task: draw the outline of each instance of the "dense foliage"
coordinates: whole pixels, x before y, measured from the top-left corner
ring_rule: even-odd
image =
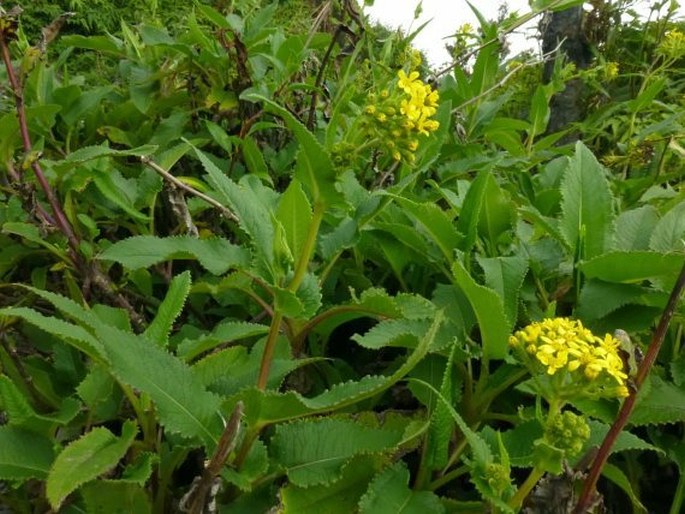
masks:
[[[38,11],[0,11],[0,41],[5,61],[0,81],[0,504],[16,512],[208,512],[363,513],[550,512],[550,502],[571,513],[587,468],[623,405],[638,398],[627,427],[615,438],[591,512],[680,512],[685,493],[685,366],[682,304],[676,307],[657,360],[646,378],[638,349],[646,350],[685,261],[685,205],[682,188],[685,35],[673,20],[676,5],[656,7],[651,18],[618,23],[628,6],[596,0],[585,31],[596,52],[592,68],[579,69],[559,58],[549,83],[541,82],[542,62],[529,56],[506,57],[501,40],[522,21],[514,16],[459,29],[453,67],[431,72],[405,36],[365,24],[354,1],[268,3],[252,0],[184,3],[141,0],[133,19],[120,19],[116,2],[68,2],[67,8],[90,14],[67,21],[59,39],[41,38]],[[575,79],[584,83],[588,116],[563,132],[549,133],[550,100]],[[572,0],[536,0],[533,15],[581,4]]]

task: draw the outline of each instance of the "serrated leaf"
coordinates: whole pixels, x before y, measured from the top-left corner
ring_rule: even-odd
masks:
[[[659,219],[658,211],[652,205],[646,205],[638,208],[622,212],[616,219],[613,249],[626,251],[639,250],[648,250],[650,238]]]
[[[669,423],[673,423],[685,421],[685,390],[672,383],[663,380],[657,376],[650,376],[651,387],[647,388],[644,395],[639,393],[635,407],[629,419],[630,424],[636,426]]]
[[[654,451],[660,453],[664,453],[661,449],[645,441],[639,437],[624,429],[619,435],[611,449],[611,453],[633,450],[637,450]],[[585,447],[587,449],[600,446],[611,426],[595,420],[589,419],[588,424],[591,430],[590,439],[586,442]]]
[[[220,344],[231,343],[243,339],[263,335],[269,331],[269,326],[239,321],[223,321],[215,327],[210,333],[201,335],[197,338],[193,339],[185,339],[178,345],[177,354],[189,362],[199,355],[213,349]]]
[[[596,278],[610,282],[636,283],[655,278],[674,281],[680,270],[685,259],[685,255],[675,253],[665,254],[643,251],[632,251],[628,252],[610,252],[580,263],[578,266],[587,278]]]
[[[97,480],[86,484],[80,489],[88,514],[120,514],[124,513],[147,514],[152,512],[152,505],[147,492],[142,486],[134,483],[109,480]]]
[[[267,267],[270,268],[274,259],[273,243],[274,239],[274,229],[271,219],[271,212],[269,208],[251,188],[237,184],[224,173],[200,150],[196,147],[192,146],[197,156],[207,173],[209,182],[238,216],[240,226],[251,238],[254,245]]]
[[[496,292],[486,287],[479,285],[469,274],[460,262],[456,261],[452,267],[455,284],[459,286],[469,300],[478,321],[482,341],[483,355],[489,359],[503,359],[507,352],[507,342],[514,323],[509,321],[504,311],[502,300]]]
[[[432,470],[443,469],[448,464],[449,448],[452,437],[454,422],[444,402],[438,402],[435,407],[431,416],[429,434],[425,450],[427,454],[426,463]],[[453,402],[452,368],[454,363],[454,357],[456,350],[456,345],[454,345],[445,366],[440,387],[440,393],[449,403]]]
[[[81,327],[64,321],[57,318],[45,316],[32,309],[23,307],[9,307],[0,310],[0,316],[8,316],[17,317],[66,342],[93,359],[102,361],[105,357],[104,347],[99,341],[88,332]]]
[[[491,258],[477,257],[477,261],[483,269],[485,276],[485,285],[496,292],[502,300],[507,318],[512,325],[515,324],[518,317],[519,297],[524,278],[528,270],[528,263],[526,258],[521,256],[513,256],[509,257],[499,257]]]
[[[272,439],[270,448],[274,463],[284,468],[291,483],[304,487],[325,483],[333,483],[341,477],[343,467],[353,456],[366,453],[377,453],[392,450],[402,440],[403,432],[399,430],[376,429],[363,426],[354,420],[323,418],[298,421],[278,426]]]
[[[439,514],[444,513],[445,509],[438,496],[428,491],[415,491],[409,488],[409,472],[404,463],[400,461],[378,474],[372,481],[367,491],[359,502],[359,514],[421,514],[432,513]]]
[[[225,468],[222,473],[222,477],[230,483],[235,485],[243,491],[250,491],[253,483],[265,474],[269,468],[269,459],[266,445],[259,439],[254,442],[239,471],[233,468]]]
[[[577,254],[578,250],[582,245],[582,258],[591,258],[602,254],[607,246],[608,238],[612,230],[612,224],[614,217],[612,206],[613,200],[605,174],[604,169],[592,153],[582,142],[577,142],[574,156],[570,159],[562,181],[561,188],[562,200],[561,204],[562,212],[560,227],[562,234],[572,249],[572,254]]]
[[[260,95],[252,93],[241,97],[244,99],[263,103],[265,110],[281,117],[288,127],[292,131],[300,146],[297,156],[297,165],[294,176],[308,189],[314,204],[320,203],[326,205],[341,204],[342,196],[335,188],[336,177],[334,168],[329,155],[309,130],[286,109],[269,99]]]
[[[151,219],[149,216],[142,214],[134,207],[132,194],[126,194],[129,188],[134,187],[122,176],[120,172],[114,169],[108,169],[107,171],[93,170],[91,176],[95,185],[105,198],[121,209],[127,214],[138,221],[147,222]]]
[[[83,147],[71,153],[63,160],[53,166],[58,170],[63,172],[88,161],[104,157],[144,156],[153,154],[157,150],[157,145],[143,145],[135,148],[122,150],[120,149],[114,149],[104,145],[91,146]]]
[[[44,480],[47,476],[54,459],[53,444],[51,440],[42,436],[21,429],[17,427],[0,426],[0,480],[21,481],[33,478]]]
[[[199,239],[189,236],[175,236],[164,238],[148,235],[131,237],[115,243],[100,254],[98,259],[117,262],[130,269],[145,268],[161,262],[176,259],[196,259],[208,271],[216,275],[220,275],[233,268],[248,268],[250,261],[250,254],[246,249],[232,244],[228,240],[220,238],[204,239]]]
[[[682,251],[685,247],[685,202],[679,202],[670,210],[659,221],[654,228],[650,239],[649,248],[656,251],[663,252]]]
[[[584,321],[588,321],[602,318],[612,312],[630,303],[637,302],[646,292],[643,287],[633,284],[627,284],[606,282],[593,279],[586,280],[581,291],[575,313],[576,317]]]
[[[340,478],[333,483],[306,487],[301,487],[291,484],[281,489],[280,494],[283,505],[283,514],[299,514],[311,512],[317,512],[323,514],[349,514],[357,511],[358,501],[368,488],[369,483],[376,472],[378,463],[381,459],[375,455],[359,455],[352,458],[344,467]]]
[[[185,302],[190,290],[191,282],[191,276],[190,271],[186,271],[176,276],[172,280],[166,295],[160,306],[154,319],[146,329],[143,335],[148,339],[158,345],[164,347],[168,345],[168,339],[174,322],[183,309]]]
[[[633,489],[631,482],[620,468],[608,462],[604,464],[602,471],[602,475],[611,481],[623,490],[630,499],[632,503],[634,514],[647,514],[648,511],[640,501],[638,496]]]
[[[298,262],[303,250],[312,219],[312,210],[308,199],[303,190],[299,181],[294,179],[283,194],[276,212],[276,217],[282,224],[285,230],[286,238],[295,262]]]
[[[439,207],[433,203],[418,203],[399,198],[398,200],[405,212],[418,222],[421,232],[426,233],[428,237],[433,243],[437,245],[445,259],[449,264],[454,260],[454,252],[461,242],[462,237],[457,231],[451,218]]]
[[[157,454],[149,452],[143,452],[137,456],[135,461],[127,466],[122,472],[120,482],[125,482],[142,486],[144,486],[152,474],[154,465],[158,463],[160,458]]]
[[[83,484],[97,477],[117,465],[119,461],[125,454],[137,434],[137,426],[131,422],[125,422],[122,428],[122,437],[116,437],[107,429],[100,427],[95,428],[79,439],[69,444],[56,458],[50,470],[46,484],[46,495],[53,508],[57,510],[65,498]]]
[[[96,334],[105,346],[111,362],[111,372],[121,381],[149,395],[156,405],[160,421],[167,431],[178,433],[187,438],[198,439],[211,448],[216,443],[218,435],[218,410],[220,399],[207,391],[199,384],[189,367],[182,361],[142,337],[105,325],[96,327]]]
[[[427,353],[443,320],[443,315],[439,310],[431,326],[414,350],[397,370],[389,376],[367,376],[356,382],[346,382],[335,385],[328,390],[313,398],[306,398],[296,392],[278,393],[271,391],[262,391],[254,388],[244,390],[230,398],[223,407],[231,410],[237,401],[243,401],[245,408],[245,418],[250,426],[262,426],[298,418],[308,414],[317,414],[345,408],[382,393],[407,375]]]
[[[64,426],[74,419],[81,409],[81,403],[73,398],[64,398],[58,412],[50,415],[37,413],[16,385],[6,376],[0,374],[0,409],[4,411],[8,418],[8,425],[20,427],[39,434],[50,435],[56,426]]]

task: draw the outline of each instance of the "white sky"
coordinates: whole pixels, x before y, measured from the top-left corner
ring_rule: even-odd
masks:
[[[393,27],[402,27],[407,31],[415,29],[428,20],[429,23],[414,40],[417,48],[423,50],[433,66],[439,66],[448,61],[449,57],[445,47],[445,38],[456,32],[459,26],[465,23],[471,23],[474,27],[478,27],[478,22],[465,0],[422,0],[422,14],[418,20],[414,20],[414,13],[419,0],[375,0],[374,5],[370,7],[364,7],[364,12],[385,25]],[[471,0],[472,4],[488,19],[496,19],[499,5],[504,2],[508,4],[510,13],[516,11],[522,14],[530,11],[528,0]],[[536,41],[527,40],[523,28],[510,38],[512,55],[524,49],[536,47]],[[636,11],[647,12],[653,1],[641,0],[636,3]],[[538,18],[530,23],[530,34],[534,34]]]

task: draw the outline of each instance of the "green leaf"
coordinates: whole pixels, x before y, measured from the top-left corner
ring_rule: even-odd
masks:
[[[271,211],[269,206],[265,204],[252,188],[237,184],[224,173],[201,151],[193,145],[194,150],[208,175],[208,181],[238,216],[241,228],[251,237],[252,242],[259,251],[261,257],[269,269],[274,259],[273,243],[274,239],[274,229],[271,219]]]
[[[638,396],[636,404],[628,422],[632,425],[637,426],[668,423],[673,423],[685,421],[685,390],[672,383],[663,380],[657,376],[650,376],[650,387],[646,388]]]
[[[562,202],[561,201],[562,214],[560,227],[563,235],[575,254],[582,248],[582,257],[588,259],[604,253],[611,232],[614,215],[612,206],[613,200],[605,174],[604,169],[589,149],[581,142],[577,142],[574,156],[569,159],[561,186]]]
[[[652,250],[663,252],[682,251],[685,247],[685,202],[680,202],[667,212],[654,228],[650,239],[649,248]]]
[[[579,268],[587,278],[597,278],[609,282],[636,283],[652,279],[663,279],[674,281],[683,265],[685,256],[677,253],[665,254],[643,251],[632,251],[628,252],[609,252],[579,264]]]
[[[281,489],[280,494],[283,505],[283,514],[299,514],[313,512],[324,514],[349,514],[356,511],[359,500],[368,488],[369,483],[377,471],[378,463],[382,459],[375,455],[359,455],[354,457],[343,467],[341,477],[333,483],[303,487],[291,484]]]
[[[18,317],[48,333],[53,335],[66,342],[90,357],[96,360],[102,360],[106,357],[103,345],[94,337],[88,332],[81,327],[64,321],[57,318],[45,316],[32,309],[21,307],[9,307],[0,310],[0,316],[5,316]]]
[[[137,426],[132,422],[125,422],[122,428],[122,437],[116,437],[107,429],[100,427],[95,428],[79,439],[69,444],[56,458],[50,470],[46,484],[46,495],[52,507],[57,510],[65,498],[83,484],[96,478],[100,475],[116,466],[126,452],[136,436]]]
[[[604,464],[602,471],[602,475],[611,481],[623,490],[630,499],[633,507],[633,512],[636,514],[648,514],[648,510],[641,503],[637,494],[634,490],[630,480],[620,468],[608,462]]]
[[[9,377],[0,374],[0,407],[9,418],[8,425],[21,427],[38,434],[51,435],[57,426],[64,426],[74,419],[81,409],[82,404],[73,398],[64,398],[57,413],[49,415],[37,413],[17,386]]]
[[[269,331],[269,326],[245,322],[231,321],[223,321],[214,328],[210,333],[201,335],[194,339],[184,339],[179,345],[176,353],[187,361],[191,361],[200,354],[207,352],[228,341],[232,342],[247,338],[263,335]]]
[[[390,451],[402,441],[403,432],[399,430],[376,429],[364,426],[354,420],[342,419],[319,418],[298,421],[278,426],[272,439],[270,447],[274,463],[284,468],[291,483],[304,487],[318,484],[334,482],[340,478],[344,466],[354,455]]]
[[[431,326],[414,350],[397,370],[389,376],[367,376],[356,382],[346,382],[337,384],[314,398],[306,398],[296,392],[278,393],[271,391],[263,391],[253,388],[245,390],[233,396],[224,405],[224,410],[231,410],[237,401],[243,401],[245,408],[245,419],[250,426],[262,426],[298,418],[310,414],[318,414],[345,408],[384,392],[408,374],[426,355],[443,321],[443,314],[438,310]]]
[[[538,85],[532,97],[531,106],[528,118],[531,124],[528,133],[529,140],[545,132],[549,120],[550,112],[547,95],[544,86]]]
[[[611,449],[611,453],[634,450],[654,451],[663,454],[664,452],[659,448],[645,441],[639,437],[624,429],[619,435]],[[591,435],[585,445],[586,449],[600,446],[609,430],[611,426],[589,418],[588,424],[591,430]]]
[[[484,357],[488,359],[503,359],[507,352],[507,342],[513,326],[513,321],[508,320],[504,310],[503,302],[499,295],[493,290],[478,284],[469,274],[460,262],[455,261],[452,268],[455,284],[459,286],[466,296],[472,307],[478,321],[478,325],[480,329],[483,352]]]
[[[640,298],[647,294],[644,288],[637,285],[606,282],[594,279],[590,279],[585,282],[581,291],[577,306],[576,305],[575,316],[584,321],[588,321],[602,318],[612,312],[630,303],[639,303]]]
[[[227,467],[222,471],[222,475],[228,482],[237,486],[243,491],[248,491],[252,490],[252,484],[262,477],[268,471],[270,462],[266,446],[261,440],[257,439],[254,443],[239,470]]]
[[[90,146],[83,147],[71,153],[63,160],[54,165],[55,169],[61,172],[69,170],[86,162],[104,157],[146,156],[154,153],[157,149],[157,145],[143,145],[135,148],[122,150],[111,148],[105,145]]]
[[[152,512],[152,505],[147,492],[142,486],[127,482],[107,480],[97,480],[85,484],[80,491],[85,503],[86,511],[90,514],[121,514],[125,513],[148,514]]]
[[[613,249],[626,251],[639,250],[648,250],[650,238],[659,219],[658,211],[652,205],[646,205],[638,208],[622,212],[616,219]]]
[[[516,323],[518,316],[518,312],[520,291],[526,274],[528,270],[528,263],[526,257],[519,256],[487,258],[476,256],[477,260],[484,272],[485,276],[485,285],[491,289],[497,292],[502,301],[508,321],[512,326]]]
[[[266,111],[273,113],[282,118],[288,127],[292,131],[300,145],[297,160],[297,165],[294,176],[308,189],[314,204],[319,203],[327,205],[341,204],[342,196],[335,188],[336,176],[330,157],[326,151],[309,130],[286,109],[274,102],[260,95],[252,93],[242,96],[243,99],[256,102],[262,102]]]
[[[185,271],[172,279],[167,294],[162,302],[154,319],[146,329],[144,333],[145,337],[160,346],[167,346],[169,334],[173,327],[173,323],[182,311],[191,286],[191,276],[190,271]]]
[[[46,478],[54,458],[53,444],[51,440],[42,436],[21,429],[17,427],[5,426],[0,426],[0,480],[21,481],[33,478],[42,480]]]
[[[94,183],[105,198],[117,206],[134,219],[145,222],[149,221],[150,217],[142,214],[134,207],[132,198],[128,195],[126,190],[130,183],[116,170],[111,168],[106,171],[102,171],[97,169],[91,171],[91,175]]]
[[[97,256],[101,260],[115,261],[130,269],[135,269],[148,267],[158,263],[174,259],[196,259],[208,271],[216,275],[220,275],[232,268],[245,268],[249,266],[250,256],[249,251],[242,247],[237,246],[222,238],[200,239],[189,236],[175,236],[164,238],[148,235],[131,237],[115,243]]]
[[[433,513],[437,514],[444,513],[445,509],[438,496],[428,491],[414,491],[408,486],[409,480],[409,471],[401,460],[377,475],[370,484],[368,490],[359,503],[359,514],[422,514]]]
[[[111,362],[111,372],[121,381],[149,395],[156,405],[160,421],[168,432],[178,433],[187,438],[199,439],[210,448],[216,443],[217,438],[219,397],[205,390],[196,379],[190,368],[183,362],[142,337],[106,325],[96,326],[96,334],[105,346]]]
[[[268,168],[263,155],[256,141],[251,136],[247,136],[242,139],[241,148],[243,156],[248,169],[251,174],[271,184],[271,179],[268,172]]]
[[[427,234],[429,239],[439,247],[442,254],[447,262],[450,263],[454,260],[454,252],[463,238],[457,231],[451,218],[439,207],[433,203],[418,203],[403,199],[399,199],[399,202],[407,213],[417,221],[421,231]]]
[[[279,205],[276,211],[276,216],[284,228],[287,242],[295,262],[298,262],[302,253],[307,237],[312,218],[312,210],[308,199],[303,190],[299,181],[293,179],[288,187],[281,197]]]

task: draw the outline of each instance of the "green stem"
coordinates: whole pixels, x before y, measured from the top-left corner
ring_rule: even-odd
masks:
[[[678,482],[669,514],[677,514],[682,512],[682,508],[683,500],[685,497],[685,476],[681,471]]]
[[[542,477],[545,471],[537,467],[534,467],[525,481],[519,488],[513,497],[509,500],[508,505],[517,512],[522,505],[525,499]]]
[[[433,491],[437,490],[444,485],[469,472],[471,467],[465,465],[457,468],[445,474],[439,478],[430,483],[427,487],[428,490]]]
[[[306,274],[310,261],[315,249],[316,240],[323,217],[325,207],[323,203],[317,201],[314,205],[313,215],[305,243],[298,261],[296,265],[294,275],[288,287],[288,291],[296,292],[301,284]],[[257,386],[261,390],[266,389],[270,368],[275,350],[275,346],[283,319],[283,313],[278,310],[274,310],[269,332],[267,338],[262,356]]]

